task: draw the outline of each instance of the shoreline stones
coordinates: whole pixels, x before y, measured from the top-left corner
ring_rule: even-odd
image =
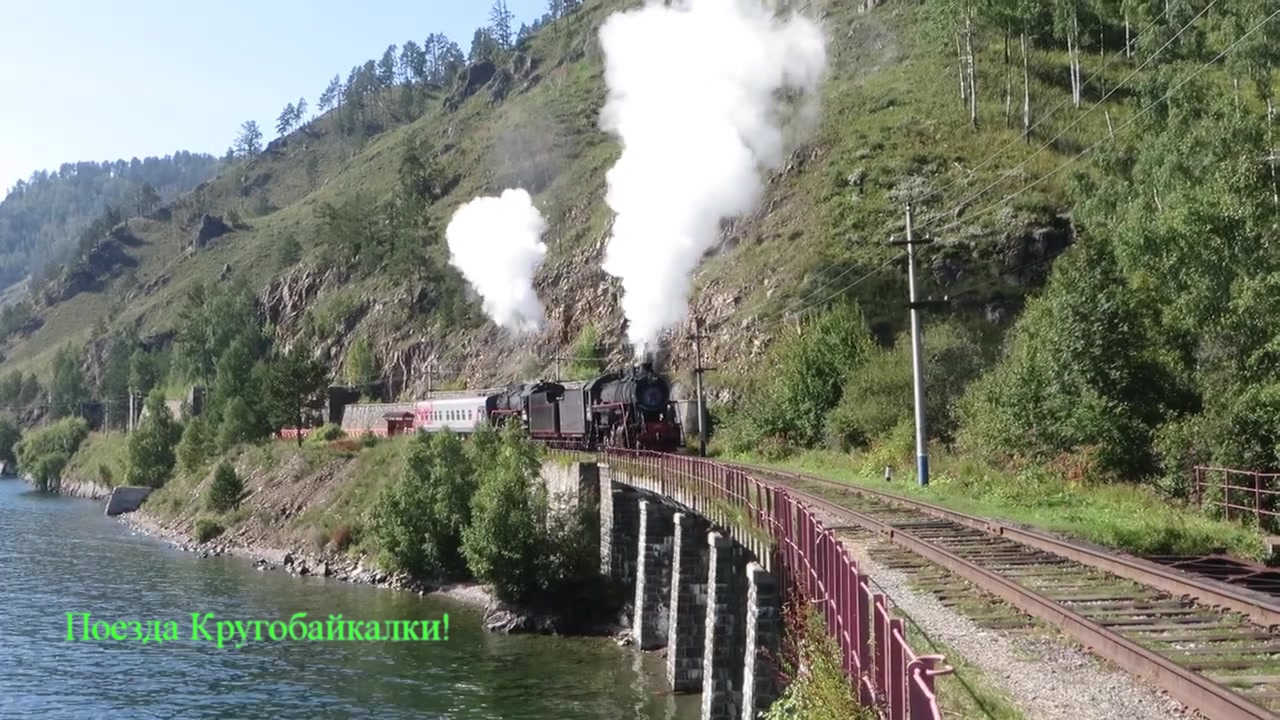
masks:
[[[513,606],[493,599],[483,586],[476,583],[441,584],[420,580],[403,573],[390,574],[377,568],[366,566],[364,557],[352,558],[341,556],[320,557],[296,551],[283,551],[234,545],[216,540],[201,545],[179,531],[160,525],[144,514],[132,513],[116,517],[138,534],[162,540],[175,549],[194,554],[203,559],[234,556],[250,560],[253,569],[263,573],[281,571],[297,577],[318,577],[380,588],[413,592],[420,596],[435,593],[483,610],[483,626],[489,631],[500,634],[537,634],[591,637],[612,637],[620,645],[628,645],[629,629],[618,622],[584,622],[571,612]]]

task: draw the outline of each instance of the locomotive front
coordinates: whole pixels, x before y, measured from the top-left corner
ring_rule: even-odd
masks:
[[[666,379],[654,371],[650,364],[621,373],[614,373],[600,377],[587,385],[587,391],[591,398],[593,422],[597,437],[609,444],[616,446],[663,451],[673,451],[679,447],[681,435],[674,407],[670,401],[670,386]]]

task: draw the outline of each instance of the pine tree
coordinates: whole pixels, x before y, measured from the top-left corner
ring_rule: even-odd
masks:
[[[238,507],[241,494],[244,492],[244,484],[228,461],[223,461],[218,466],[208,492],[207,500],[210,508],[217,512],[224,512]]]
[[[490,13],[490,35],[496,42],[499,49],[508,50],[512,47],[513,35],[512,25],[514,20],[514,15],[508,8],[506,0],[494,0]]]
[[[379,89],[389,88],[395,85],[397,68],[396,53],[397,47],[393,44],[387,48],[377,66],[376,76]]]
[[[167,406],[162,392],[156,389],[147,398],[145,405],[145,416],[137,430],[129,436],[127,455],[128,459],[127,476],[129,484],[155,488],[162,486],[169,478],[176,463],[175,447],[183,430],[174,420]]]
[[[321,94],[318,101],[318,108],[322,113],[334,107],[341,97],[342,89],[342,84],[339,75],[335,74],[326,88]]]
[[[236,151],[239,156],[244,157],[252,157],[260,153],[261,147],[262,133],[255,121],[249,120],[242,124],[241,128],[241,132],[236,141]]]
[[[279,135],[286,135],[293,126],[295,119],[295,107],[292,103],[288,103],[279,115],[276,128]]]
[[[307,101],[303,98],[300,97],[295,107],[293,117],[295,127],[296,126],[303,122],[306,118],[308,107]]]

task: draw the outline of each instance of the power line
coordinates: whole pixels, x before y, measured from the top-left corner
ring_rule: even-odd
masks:
[[[1244,34],[1214,58],[1201,66],[1168,91],[1160,98],[1143,108],[1117,130],[1124,130],[1170,97],[1178,90],[1212,66],[1241,44],[1250,36],[1280,14],[1279,9]],[[1108,135],[1067,160],[1053,170],[1024,186],[1019,190],[971,214],[966,218],[966,222],[993,210],[1008,201],[1028,191],[1052,177],[1110,139]],[[938,233],[945,232],[962,224],[959,219],[934,231]]]
[[[962,199],[956,206],[956,212],[994,187],[1002,182],[1016,171],[1024,167],[1033,159],[1060,139],[1068,132],[1096,110],[1122,87],[1144,69],[1179,38],[1198,20],[1214,6],[1218,0],[1210,0],[1209,4],[1185,25],[1159,49],[1150,55],[1123,80],[1119,84],[1081,114],[1069,125],[1048,141],[1042,144],[1032,153],[1015,166],[1006,170],[996,179],[980,190]],[[935,221],[942,215],[937,212],[929,221]]]
[[[1060,102],[1041,115],[1038,120],[1029,127],[1025,128],[1020,136],[1014,139],[993,153],[980,163],[968,171],[971,176],[1023,139],[1030,137],[1030,133],[1051,117],[1058,110],[1067,103],[1068,99],[1064,97]],[[941,194],[962,182],[962,179],[956,179],[941,188],[933,190],[916,199],[917,204],[935,195]],[[1138,32],[1138,36],[1142,36],[1166,15],[1167,7],[1160,11],[1150,23]],[[1103,76],[1106,70],[1121,56],[1118,53],[1112,56],[1094,76],[1098,77]],[[1164,49],[1163,47],[1154,54],[1158,55]],[[1134,75],[1131,74],[1121,85]],[[1082,81],[1082,87],[1088,83]]]

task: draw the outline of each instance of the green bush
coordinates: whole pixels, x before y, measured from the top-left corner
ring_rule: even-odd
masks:
[[[146,415],[135,431],[129,437],[127,453],[127,468],[126,475],[128,484],[154,488],[160,488],[170,477],[176,464],[175,449],[182,435],[182,428],[174,420],[167,406],[162,391],[156,389],[148,397],[145,405]]]
[[[912,375],[909,348],[904,362],[904,352],[877,348],[871,352],[865,362],[849,376],[839,405],[830,412],[826,421],[827,445],[844,452],[856,447],[865,447],[884,435],[904,419],[913,417]]]
[[[477,578],[490,585],[500,600],[520,602],[531,600],[539,592],[540,569],[545,567],[544,551],[547,546],[545,532],[548,509],[545,487],[539,479],[540,465],[536,448],[514,424],[503,432],[499,451],[482,464],[478,471],[480,485],[472,504],[472,523],[464,529],[462,549],[470,568]]]
[[[210,518],[200,518],[195,525],[195,530],[196,538],[199,543],[205,543],[221,535],[226,530],[219,522]]]
[[[1003,359],[996,367],[974,383],[961,402],[961,446],[991,459],[1018,457],[1044,461],[1087,447],[1095,448],[1100,469],[1114,473],[1142,474],[1154,469],[1153,434],[1179,396],[1172,374],[1163,363],[1153,336],[1152,319],[1139,304],[1106,245],[1085,238],[1057,262],[1045,294],[1032,300],[1012,331]]]
[[[307,437],[306,442],[315,445],[322,445],[346,437],[346,434],[340,426],[332,423],[329,423],[313,430]]]
[[[266,426],[262,413],[254,409],[246,398],[235,397],[228,401],[223,411],[222,421],[219,428],[217,445],[223,453],[240,444],[256,442],[267,436]]]
[[[244,483],[238,476],[230,462],[222,461],[215,471],[213,480],[209,488],[207,500],[209,507],[216,512],[225,512],[238,507],[240,498],[244,490]]]
[[[0,461],[12,464],[17,463],[16,446],[21,439],[21,430],[17,422],[11,415],[0,415]]]
[[[347,525],[341,525],[332,532],[329,537],[329,543],[337,552],[345,552],[352,545],[358,542],[358,531]]]
[[[893,349],[873,349],[865,362],[851,372],[845,384],[840,404],[830,412],[826,420],[827,446],[843,451],[865,447],[883,438],[903,421],[914,421],[911,337],[906,332],[897,339]],[[941,322],[927,327],[923,333],[926,400],[926,421],[929,437],[948,442],[952,439],[956,428],[955,406],[964,389],[982,367],[982,350],[970,332],[953,322]]]
[[[454,578],[466,577],[468,569],[461,551],[463,532],[471,520],[471,499],[477,489],[472,464],[460,438],[451,432],[418,435],[413,438],[405,458],[401,477],[384,491],[375,509],[372,530],[389,566],[420,575],[429,574]]]
[[[70,458],[65,452],[53,452],[38,457],[32,465],[30,472],[37,488],[43,491],[48,491],[58,486],[62,472],[68,463]]]
[[[566,380],[588,380],[600,375],[604,367],[604,360],[598,332],[594,325],[588,324],[581,330],[570,351],[569,363],[564,374]]]
[[[815,446],[824,439],[826,416],[840,400],[843,386],[851,370],[860,365],[871,351],[872,345],[861,311],[855,306],[843,306],[827,312],[797,328],[789,327],[774,345],[767,360],[762,365],[765,369],[745,395],[746,401],[733,415],[731,422],[738,425],[725,433],[724,440],[731,450],[739,452],[756,451],[765,440],[779,448]]]
[[[208,417],[202,415],[191,419],[186,425],[181,438],[175,450],[175,454],[178,466],[184,473],[195,474],[205,467],[206,462],[217,452],[217,444],[215,434]]]
[[[57,482],[63,469],[89,435],[88,422],[79,417],[71,417],[60,420],[44,429],[28,431],[14,447],[20,469],[31,475],[40,489],[47,490]]]
[[[552,511],[541,473],[541,449],[513,425],[500,434],[492,428],[481,428],[465,441],[450,433],[419,435],[411,440],[400,477],[378,497],[369,530],[384,565],[418,575],[453,578],[473,576],[491,586],[498,599],[519,602],[548,602],[561,609],[586,598],[598,599],[607,584],[599,573],[598,543],[592,541],[590,512]],[[344,525],[331,536],[331,545],[340,550],[355,538],[340,535]]]
[[[784,609],[785,634],[780,668],[788,683],[787,688],[763,716],[764,720],[868,720],[876,716],[871,710],[860,705],[843,670],[843,659],[839,646],[827,631],[822,618],[807,602],[791,602]]]

